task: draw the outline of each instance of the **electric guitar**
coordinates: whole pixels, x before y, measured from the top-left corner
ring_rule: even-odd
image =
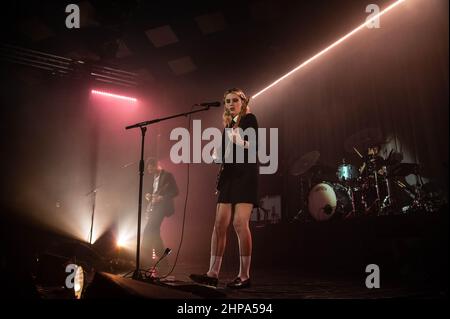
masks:
[[[146,198],[149,202],[146,209],[146,213],[151,213],[153,209],[153,198],[154,194],[149,194],[148,193],[149,197],[148,199],[146,195]]]
[[[159,201],[157,202],[155,201],[158,196],[160,196],[157,191],[157,193],[153,194],[149,194],[149,198],[148,199],[146,195],[146,198],[149,202],[146,209],[146,213],[147,219],[149,216],[153,211],[155,207],[155,203],[156,205]]]
[[[219,170],[218,175],[217,173],[216,186],[215,195],[218,195],[219,191],[219,186],[220,188],[219,182],[221,178],[222,172],[224,169],[223,163],[222,163]]]
[[[216,184],[216,188],[215,195],[217,195],[219,191],[220,185],[219,186],[220,181],[224,168],[224,163],[223,163],[227,153],[228,147],[230,147],[231,144],[232,146],[232,142],[231,142],[226,145],[226,147],[225,152],[222,157],[222,162],[220,166],[219,171],[217,175]],[[231,123],[226,126],[226,128],[233,128],[235,125],[236,124],[234,120],[232,120]],[[228,116],[231,116],[231,113],[229,111],[225,114]]]

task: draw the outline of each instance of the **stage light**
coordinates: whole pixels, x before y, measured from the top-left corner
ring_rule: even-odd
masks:
[[[78,266],[76,270],[75,276],[74,279],[74,292],[76,299],[80,299],[83,291],[84,285],[84,271],[82,267],[80,266]]]
[[[122,237],[118,239],[116,243],[117,247],[120,248],[125,247],[126,243],[126,242],[125,238]]]
[[[91,93],[94,94],[99,95],[121,99],[135,103],[137,102],[137,100],[136,98],[119,95],[106,92],[97,90],[91,90]]]
[[[274,86],[289,76],[305,66],[309,63],[322,55],[342,42],[350,37],[354,34],[362,29],[366,26],[371,24],[374,21],[398,5],[407,0],[398,0],[377,14],[372,17],[356,28],[338,40],[321,51],[305,61],[301,64],[275,81],[257,93],[252,96],[252,98],[255,98],[270,88]]]
[[[117,248],[122,249],[128,249],[132,248],[133,244],[133,235],[128,232],[126,233],[119,234],[118,239],[117,237],[116,244]]]
[[[125,251],[125,250],[130,252],[135,249],[136,241],[136,233],[135,224],[136,222],[134,217],[136,217],[131,214],[124,214],[125,218],[118,221],[117,228],[117,232],[115,232],[116,243],[116,247]],[[142,237],[142,232],[141,235]]]

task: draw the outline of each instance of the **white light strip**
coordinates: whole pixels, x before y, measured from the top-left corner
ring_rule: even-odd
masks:
[[[124,96],[114,94],[101,91],[95,90],[91,90],[91,91],[92,94],[96,94],[105,96],[112,97],[129,101],[133,102],[137,102],[137,99],[135,98]]]
[[[312,61],[339,44],[372,22],[398,5],[407,0],[399,0],[394,3],[390,5],[386,8],[347,34],[329,46],[310,58],[286,74],[281,77],[271,84],[254,95],[252,96],[252,100],[281,81],[300,69]]]

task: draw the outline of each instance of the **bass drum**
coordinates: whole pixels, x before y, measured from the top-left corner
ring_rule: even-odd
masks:
[[[311,216],[317,221],[328,221],[336,215],[342,216],[352,211],[352,205],[350,197],[346,188],[342,185],[335,183],[323,182],[314,186],[310,191],[308,197],[308,209]]]

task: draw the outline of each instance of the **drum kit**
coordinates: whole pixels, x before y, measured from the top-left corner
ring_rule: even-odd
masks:
[[[417,163],[402,163],[403,157],[401,153],[391,151],[387,157],[383,158],[380,154],[380,146],[386,143],[377,129],[366,129],[348,138],[345,142],[345,149],[349,152],[356,153],[361,161],[359,167],[343,160],[335,169],[319,163],[320,153],[316,151],[309,152],[296,160],[290,168],[290,174],[299,178],[301,208],[293,220],[311,218],[317,221],[325,221],[337,218],[346,218],[369,215],[388,215],[418,211],[437,211],[442,201],[435,196],[433,197],[431,192],[426,190],[422,181],[421,168]],[[415,175],[417,183],[411,187],[405,180],[405,176]],[[362,154],[359,150],[364,150]]]

